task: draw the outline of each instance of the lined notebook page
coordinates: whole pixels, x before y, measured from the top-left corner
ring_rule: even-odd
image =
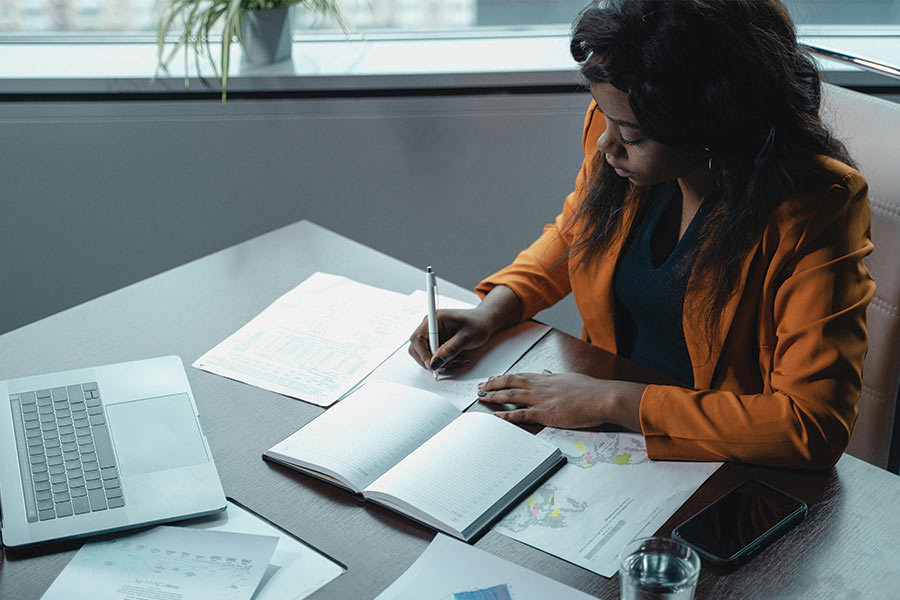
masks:
[[[429,392],[383,381],[371,380],[333,407],[269,450],[267,454],[288,462],[293,459],[309,464],[323,467],[341,475],[357,490],[361,490],[461,414],[448,402]]]
[[[393,496],[459,531],[476,520],[504,495],[529,476],[557,448],[525,431],[492,415],[481,413],[466,413],[439,432],[366,489],[365,495]]]

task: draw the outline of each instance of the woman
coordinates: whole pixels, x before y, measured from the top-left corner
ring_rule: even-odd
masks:
[[[479,386],[480,401],[519,407],[495,414],[512,422],[578,429],[612,423],[643,432],[652,459],[725,460],[789,467],[828,468],[847,446],[856,416],[866,344],[865,311],[875,286],[861,259],[871,251],[866,185],[841,144],[830,136],[819,118],[820,80],[812,61],[799,49],[789,15],[778,0],[613,0],[585,10],[576,22],[570,48],[594,96],[584,121],[584,162],[561,214],[512,264],[481,282],[476,290],[483,299],[475,310],[439,312],[442,345],[431,356],[422,324],[411,337],[410,354],[427,369],[448,365],[463,351],[483,345],[493,333],[518,323],[573,292],[584,323],[583,338],[596,346],[639,362],[680,381],[682,385],[650,385],[597,379],[578,374],[526,374],[495,377]]]

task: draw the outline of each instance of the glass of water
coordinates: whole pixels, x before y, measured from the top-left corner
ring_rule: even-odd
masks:
[[[696,552],[681,542],[667,537],[648,537],[633,540],[622,549],[619,562],[620,586],[620,600],[689,600],[693,598],[700,570],[700,560]]]

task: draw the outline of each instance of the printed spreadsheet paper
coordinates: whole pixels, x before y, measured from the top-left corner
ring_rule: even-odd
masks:
[[[423,302],[410,296],[359,283],[344,277],[317,272],[277,300],[244,326],[194,362],[194,367],[321,406],[329,406],[344,395],[406,341],[425,314]]]
[[[230,532],[274,536],[280,538],[263,577],[252,600],[302,600],[345,572],[345,568],[324,555],[229,500],[226,510],[213,516],[182,522],[178,526]]]
[[[243,534],[165,526],[160,526],[150,530],[108,540],[87,543],[80,549],[44,595],[42,600],[220,600],[250,600],[265,573],[278,541],[278,537]]]
[[[536,436],[557,446],[567,456],[567,463],[494,526],[495,531],[606,577],[614,575],[618,568],[618,556],[622,547],[634,538],[653,535],[671,516],[723,463],[655,461],[649,459],[643,437],[639,434],[606,432],[588,432],[545,428]]]
[[[375,599],[378,600],[545,600],[550,599],[587,600],[593,597],[529,570],[439,533],[428,547],[409,569]]]

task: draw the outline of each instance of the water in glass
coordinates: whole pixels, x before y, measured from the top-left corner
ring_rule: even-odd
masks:
[[[693,570],[690,563],[683,558],[671,554],[643,551],[638,551],[626,557],[622,563],[621,584],[621,600],[689,600],[693,598],[696,580],[692,575]]]

